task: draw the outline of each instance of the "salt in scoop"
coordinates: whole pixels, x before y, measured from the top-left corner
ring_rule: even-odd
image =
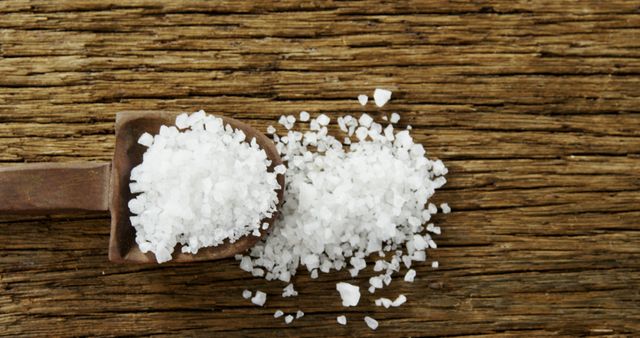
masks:
[[[152,252],[142,253],[135,240],[135,228],[130,224],[128,202],[134,197],[129,188],[131,170],[141,162],[146,148],[136,142],[143,133],[157,134],[162,125],[173,125],[178,112],[152,111],[119,112],[116,116],[115,128],[116,144],[112,162],[41,163],[23,164],[0,167],[0,214],[21,214],[42,215],[59,213],[88,212],[111,212],[111,227],[109,245],[109,258],[112,262],[123,263],[157,263],[155,256]],[[260,229],[261,236],[254,236],[250,233],[231,243],[227,241],[220,245],[200,249],[197,254],[182,253],[179,249],[173,251],[172,262],[189,262],[227,258],[246,251],[267,234],[279,214],[277,210],[271,217],[262,221],[269,224],[268,229]],[[271,161],[268,171],[273,171],[282,161],[274,144],[268,137],[246,124],[232,118],[217,116],[233,128],[242,130],[248,139],[255,138],[257,143]],[[277,206],[279,211],[283,199],[284,175],[276,175],[281,188],[277,190],[278,202]]]

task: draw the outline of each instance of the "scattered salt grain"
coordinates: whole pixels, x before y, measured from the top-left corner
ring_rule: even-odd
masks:
[[[287,315],[284,320],[286,324],[290,324],[293,320],[295,318],[291,315]]]
[[[390,120],[390,122],[395,124],[396,123],[400,120],[400,115],[397,113],[392,113],[389,122]]]
[[[242,295],[242,296],[244,299],[248,299],[252,297],[252,292],[249,290],[245,290],[247,289],[243,290]]]
[[[346,316],[342,315],[336,318],[337,322],[342,325],[346,325],[347,323],[347,321]]]
[[[382,107],[383,106],[388,102],[391,97],[392,92],[388,90],[384,89],[376,88],[373,95],[375,103],[378,107]]]
[[[352,306],[356,306],[358,303],[360,298],[360,294],[359,287],[344,282],[340,282],[336,284],[336,288],[339,293],[342,300],[342,305],[346,307]]]
[[[391,306],[396,307],[398,307],[405,303],[407,300],[406,296],[402,295],[400,295],[392,302]]]
[[[363,106],[365,106],[368,101],[368,96],[363,94],[359,95],[358,94],[358,99],[359,103]]]
[[[279,310],[276,310],[274,314],[274,318],[278,318],[284,315],[283,311]]]
[[[304,312],[300,310],[299,309],[296,313],[296,317],[294,318],[298,319],[303,317],[304,316]]]
[[[271,125],[270,124],[267,128],[267,132],[268,134],[272,134],[276,133],[276,128]]]
[[[392,301],[390,299],[386,298],[380,298],[375,300],[375,305],[378,306],[385,306],[383,307],[388,308],[392,305]]]
[[[415,278],[416,274],[416,271],[413,269],[409,269],[405,275],[404,277],[404,281],[407,282],[413,282]]]
[[[434,268],[438,268],[439,266],[439,262],[437,261],[433,261],[431,265],[433,269]]]
[[[301,111],[299,115],[299,120],[303,122],[309,121],[310,115],[309,113],[305,111]]]
[[[289,297],[298,296],[298,292],[295,290],[294,289],[294,285],[291,283],[290,282],[283,290],[282,297]]]
[[[448,203],[443,203],[440,205],[441,211],[442,209],[443,214],[447,214],[451,212],[451,209]]]
[[[364,319],[365,322],[368,327],[373,330],[376,330],[378,326],[378,321],[368,316],[365,316]]]
[[[383,279],[378,276],[373,276],[375,277],[371,277],[369,280],[370,285],[376,288],[382,288],[383,286]]]
[[[265,304],[266,300],[266,293],[257,290],[255,295],[251,300],[252,303],[259,306],[263,306]]]

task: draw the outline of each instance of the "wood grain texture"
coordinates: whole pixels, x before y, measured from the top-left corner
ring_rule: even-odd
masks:
[[[404,1],[172,1],[164,5],[151,1],[42,1],[10,0],[0,2],[0,162],[66,162],[80,160],[109,160],[114,152],[114,113],[126,110],[207,110],[244,121],[263,130],[281,114],[294,114],[301,110],[332,115],[362,112],[355,97],[379,86],[394,90],[392,101],[382,109],[365,108],[377,118],[398,111],[431,156],[441,158],[450,166],[449,183],[435,200],[450,202],[454,213],[435,219],[444,231],[430,257],[440,262],[440,270],[418,263],[416,283],[395,282],[374,297],[365,293],[358,308],[341,308],[334,283],[349,277],[343,272],[311,280],[303,274],[295,278],[300,297],[283,299],[279,295],[284,284],[251,278],[231,260],[189,265],[123,266],[107,263],[109,216],[57,215],[46,217],[5,216],[0,221],[0,336],[136,335],[219,336],[506,336],[587,335],[638,336],[640,325],[640,3],[628,0],[596,1],[535,0],[463,1],[426,0]],[[373,298],[396,296],[401,292],[410,299],[402,308],[387,310],[373,306]],[[270,296],[264,308],[253,306],[239,295],[244,288],[265,290]],[[271,316],[277,308],[289,313],[301,308],[307,315],[289,326]],[[365,314],[380,320],[380,329],[372,333],[361,320]],[[367,270],[353,282],[365,286],[373,271]],[[335,316],[347,313],[349,326],[337,326]]]

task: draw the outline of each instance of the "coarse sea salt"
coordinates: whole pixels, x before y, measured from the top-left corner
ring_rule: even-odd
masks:
[[[373,95],[375,104],[379,107],[383,106],[388,102],[391,97],[392,92],[388,90],[378,88],[374,90],[374,94]]]
[[[251,302],[256,305],[261,306],[262,306],[265,304],[267,296],[266,293],[265,293],[261,291],[257,291],[254,297],[251,298]]]
[[[290,282],[283,290],[282,297],[290,297],[297,296],[298,294],[298,292],[294,289],[294,285],[291,283]]]
[[[242,292],[242,296],[244,299],[248,299],[252,297],[252,292],[249,290],[245,290]]]
[[[359,103],[363,106],[365,106],[368,101],[368,96],[363,94],[357,96]]]
[[[359,287],[348,283],[342,282],[336,283],[336,288],[339,293],[342,300],[342,305],[346,307],[352,306],[356,306],[358,303],[360,298],[360,294]]]
[[[293,320],[295,318],[291,315],[287,315],[284,320],[286,324],[290,324]]]
[[[278,318],[284,315],[283,311],[279,310],[276,310],[274,313],[274,318]]]
[[[376,330],[378,326],[378,321],[368,316],[365,316],[364,319],[365,322],[368,327],[373,330]]]
[[[347,320],[346,316],[342,315],[336,318],[337,322],[342,325],[346,325],[347,324]]]
[[[404,277],[404,281],[407,282],[413,282],[415,278],[416,274],[416,271],[413,269],[409,269],[411,270],[408,270]]]
[[[443,214],[447,214],[451,212],[451,209],[448,203],[443,203],[440,205],[441,211],[442,209]]]
[[[142,253],[153,252],[159,263],[170,261],[176,244],[181,244],[181,252],[196,254],[200,248],[220,245],[226,240],[234,242],[243,236],[258,232],[262,224],[261,220],[270,217],[276,211],[278,182],[276,178],[277,174],[268,170],[271,162],[254,139],[249,140],[243,132],[223,123],[221,118],[207,115],[203,110],[190,115],[181,113],[176,119],[176,126],[161,126],[158,135],[143,134],[138,142],[147,147],[141,164],[132,169],[130,189],[136,196],[127,204],[133,216],[129,218],[136,231],[135,239]],[[284,173],[284,166],[277,173]]]

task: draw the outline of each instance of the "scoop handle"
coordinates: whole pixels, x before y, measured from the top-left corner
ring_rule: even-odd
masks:
[[[44,163],[22,164],[10,166],[0,167],[0,214],[24,214],[41,215],[65,212],[92,212],[107,211],[109,207],[110,163],[100,162],[81,162],[77,163]]]

